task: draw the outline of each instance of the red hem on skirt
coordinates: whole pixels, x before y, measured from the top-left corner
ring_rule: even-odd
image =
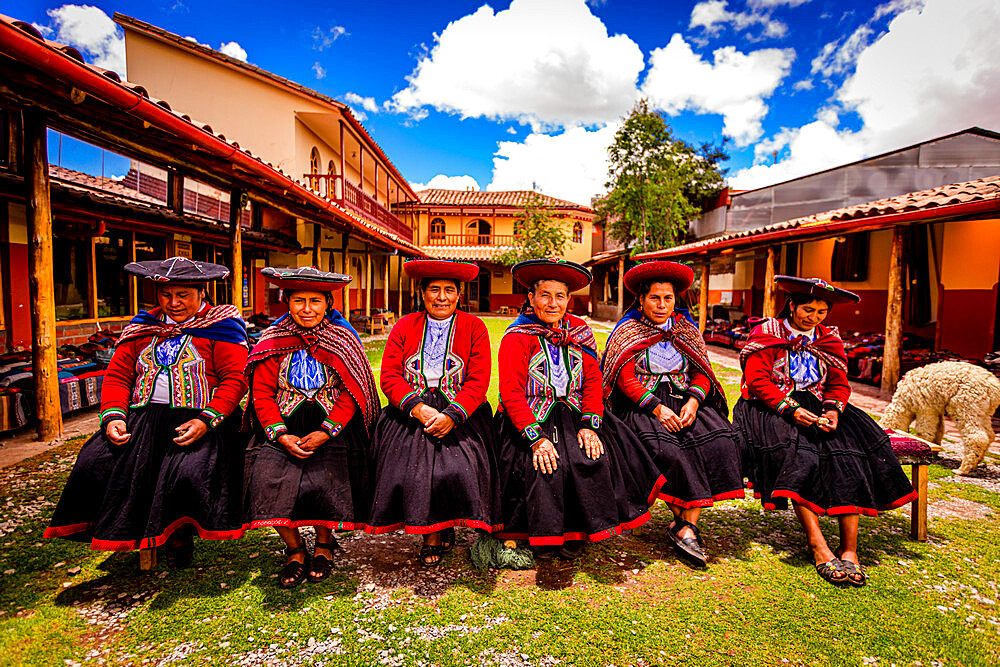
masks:
[[[292,520],[284,518],[273,518],[275,519],[256,520],[243,524],[244,530],[266,527],[283,527],[296,528],[312,526],[324,527],[333,530],[341,530],[345,531],[364,530],[368,528],[367,524],[361,523],[328,521],[324,520],[314,519]]]
[[[393,532],[402,528],[406,534],[422,535],[436,532],[449,528],[463,527],[484,530],[491,533],[501,530],[503,524],[492,525],[476,519],[458,519],[441,522],[427,526],[416,526],[408,525],[404,522],[399,522],[395,524],[384,526],[365,526],[364,531],[372,535],[379,535]]]
[[[126,551],[158,547],[163,546],[168,541],[171,534],[184,525],[192,525],[196,530],[200,538],[205,539],[217,540],[240,539],[245,535],[245,528],[222,531],[212,531],[202,528],[196,520],[190,517],[181,517],[170,524],[158,535],[154,537],[145,537],[138,540],[126,540],[122,541],[91,539],[91,549],[105,551]]]
[[[60,538],[86,531],[89,527],[89,523],[78,523],[61,526],[51,526],[46,529],[43,534],[43,538]]]
[[[582,532],[568,532],[561,535],[545,536],[532,536],[527,533],[500,532],[495,536],[500,539],[527,540],[531,546],[557,546],[562,545],[567,541],[584,541],[592,543],[613,537],[620,536],[624,530],[630,530],[647,522],[652,518],[648,511],[632,520],[611,528],[606,529],[593,534],[589,534]]]
[[[700,508],[712,506],[715,502],[746,497],[744,489],[739,489],[715,495],[711,498],[701,499],[690,501],[683,500],[661,492],[658,497],[669,504],[673,504],[686,509]]]
[[[779,489],[772,492],[771,497],[783,497],[803,506],[817,514],[833,516],[855,514],[873,517],[877,517],[880,511],[876,509],[849,505],[824,508],[802,498],[797,492]],[[917,491],[911,491],[910,493],[882,508],[882,511],[888,511],[902,506],[915,500],[918,496]],[[776,506],[772,503],[763,503],[764,510],[777,510]]]
[[[647,499],[647,505],[651,507],[655,502],[658,497],[660,497],[660,491],[667,481],[664,476],[660,474]]]

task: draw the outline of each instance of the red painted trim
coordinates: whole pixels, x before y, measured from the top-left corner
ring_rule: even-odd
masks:
[[[406,534],[424,535],[449,528],[465,527],[483,530],[492,533],[502,529],[502,524],[492,525],[476,519],[456,519],[425,526],[419,526],[407,525],[403,522],[385,526],[366,526],[364,531],[372,535],[379,535],[393,532],[402,528]]]
[[[239,539],[243,537],[245,532],[244,528],[225,531],[210,531],[202,528],[196,520],[190,517],[182,517],[169,524],[160,534],[154,537],[146,537],[139,540],[128,540],[122,541],[91,539],[91,550],[112,551],[124,551],[160,547],[167,543],[170,537],[176,530],[185,525],[193,526],[201,539],[220,540]]]
[[[689,500],[684,500],[665,493],[660,493],[658,497],[669,504],[676,505],[685,509],[689,509],[705,507],[711,507],[715,502],[746,497],[744,489],[739,489],[715,495],[711,498]]]
[[[297,528],[311,526],[315,526],[327,528],[333,530],[342,530],[346,531],[361,530],[367,529],[367,525],[363,523],[343,522],[307,519],[294,521],[286,518],[273,518],[275,519],[257,520],[243,524],[244,530],[268,527],[282,527]]]

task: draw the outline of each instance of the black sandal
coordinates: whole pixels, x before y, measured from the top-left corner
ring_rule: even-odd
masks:
[[[861,569],[860,565],[848,560],[843,560],[837,559],[841,562],[843,570],[846,574],[844,580],[852,586],[858,587],[862,587],[866,585],[868,578],[867,574]]]
[[[279,577],[279,587],[283,589],[288,589],[296,587],[305,580],[307,573],[307,567],[305,562],[290,560],[284,566],[280,572]],[[285,555],[289,557],[299,553],[308,553],[304,543],[297,547],[285,549]]]
[[[424,543],[421,548],[419,554],[419,559],[422,566],[429,568],[438,566],[441,561],[443,552],[441,545],[431,545]],[[437,560],[431,561],[428,559],[436,556]]]
[[[168,565],[174,569],[181,569],[189,567],[193,559],[194,546],[193,541],[193,534],[190,528],[186,526],[177,530],[171,537],[167,543],[165,549]]]
[[[822,563],[814,563],[815,568],[820,577],[832,585],[840,587],[849,583],[845,563],[835,557],[829,561]],[[838,577],[834,576],[837,572],[845,575]]]
[[[329,577],[334,565],[334,561],[324,555],[314,555],[310,558],[308,580],[313,583],[317,583]],[[339,545],[335,537],[331,536],[331,541],[327,543],[321,542],[318,539],[315,544],[315,549],[326,549],[330,550],[332,554],[335,550],[340,549]]]
[[[450,553],[454,549],[456,542],[456,533],[454,527],[448,527],[450,528],[443,529],[440,534],[442,554]]]
[[[707,567],[707,560],[704,553],[704,544],[701,538],[699,529],[693,524],[677,517],[672,528],[668,528],[667,532],[674,543],[675,549],[681,557],[694,567]],[[691,538],[681,538],[678,533],[685,527],[691,528],[695,536]]]

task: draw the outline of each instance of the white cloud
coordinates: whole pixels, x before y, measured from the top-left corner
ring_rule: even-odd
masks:
[[[408,86],[390,100],[392,109],[409,114],[429,107],[467,117],[482,117],[498,120],[514,120],[531,124],[535,129],[578,124],[598,124],[614,120],[628,111],[635,99],[637,77],[644,67],[643,56],[637,44],[625,35],[609,35],[606,27],[591,11],[584,0],[513,0],[508,9],[496,12],[488,5],[451,23],[436,37],[433,47],[420,60],[408,79]]]
[[[416,191],[431,189],[468,190],[480,191],[480,187],[477,181],[473,177],[468,175],[456,176],[448,176],[444,174],[437,174],[425,184],[411,182],[410,185]]]
[[[642,92],[657,107],[672,115],[688,110],[696,112],[721,114],[724,119],[724,133],[734,139],[737,145],[744,145],[758,138],[762,133],[761,121],[768,109],[764,101],[788,74],[795,55],[792,49],[764,49],[744,54],[731,45],[713,51],[713,62],[704,61],[679,34],[675,34],[667,46],[653,51],[650,57],[650,70],[642,86]]]
[[[247,53],[236,41],[231,41],[226,43],[221,44],[218,50],[222,53],[238,60],[245,62],[247,61]]]
[[[530,190],[535,187],[545,194],[589,206],[592,196],[604,193],[608,174],[607,149],[612,142],[619,125],[615,122],[595,130],[588,130],[580,127],[568,129],[558,134],[530,133],[522,142],[504,141],[499,143],[494,162],[492,180],[486,190]]]
[[[786,129],[771,139],[787,149],[784,159],[773,166],[759,164],[734,174],[730,180],[735,188],[759,187],[866,157],[976,125],[1000,130],[1000,51],[995,35],[1000,33],[1000,5],[992,0],[927,0],[922,10],[914,6],[893,18],[886,33],[859,53],[854,73],[837,90],[834,101],[842,111],[855,112],[862,122],[858,130],[841,129],[836,111],[828,106],[821,110],[816,120],[800,128]]]
[[[706,34],[715,35],[727,24],[732,24],[736,30],[746,30],[759,24],[763,29],[760,37],[775,38],[783,38],[787,33],[787,25],[781,21],[772,18],[769,12],[754,11],[742,12],[729,11],[727,0],[704,0],[693,7],[689,24],[690,29],[703,28]],[[749,3],[751,7],[773,6],[781,3],[765,2]]]
[[[796,7],[810,2],[812,0],[748,0],[747,5],[753,8],[772,8],[781,6]]]
[[[210,48],[209,44],[202,43],[192,36],[185,36],[184,39],[191,42],[198,44],[205,47]]]
[[[316,26],[311,34],[313,41],[313,48],[317,50],[322,51],[331,46],[339,38],[348,34],[346,30],[343,26],[334,26],[326,30],[318,26]]]
[[[378,111],[378,105],[373,97],[364,97],[353,92],[346,92],[343,100],[353,107],[364,109],[366,111],[374,113]]]
[[[814,85],[812,79],[803,79],[796,82],[792,85],[793,89],[797,91],[809,90],[813,89]]]
[[[317,60],[311,68],[314,72],[316,79],[323,79],[326,75],[327,72]]]
[[[50,35],[54,34],[53,40],[74,46],[84,54],[90,62],[100,67],[114,71],[124,78],[126,77],[124,35],[116,24],[100,9],[95,6],[66,4],[46,12],[50,19],[50,25],[42,29],[43,34]]]
[[[854,65],[858,56],[868,47],[874,32],[870,26],[866,24],[858,27],[853,33],[843,40],[835,40],[824,45],[811,64],[811,70],[814,75],[818,73],[827,78],[848,72]]]

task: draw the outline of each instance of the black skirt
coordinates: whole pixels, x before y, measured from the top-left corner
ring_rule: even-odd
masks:
[[[840,416],[837,429],[829,434],[816,427],[804,428],[777,414],[758,400],[740,399],[734,410],[734,425],[741,430],[753,454],[755,495],[759,496],[765,509],[787,509],[789,499],[819,514],[837,515],[854,514],[876,516],[878,512],[895,508],[915,500],[916,494],[892,450],[888,436],[867,414],[850,404]],[[822,403],[809,391],[796,391],[791,395],[804,408],[818,415],[822,412]]]
[[[337,530],[360,530],[366,528],[371,499],[371,479],[366,445],[367,437],[361,413],[357,412],[337,436],[330,439],[305,459],[295,457],[279,444],[270,442],[258,425],[246,454],[245,469],[244,528],[320,526]],[[325,411],[315,403],[306,402],[284,421],[289,434],[303,437],[319,429],[326,416]]]
[[[457,424],[443,439],[426,435],[420,422],[392,405],[385,407],[376,425],[372,445],[373,464],[376,474],[373,506],[369,532],[375,535],[401,529],[410,534],[425,534],[451,527],[465,526],[491,532],[500,528],[500,503],[495,456],[495,436],[490,405],[484,402],[463,424]],[[449,399],[436,389],[424,392],[420,399],[431,407],[442,411],[449,403]]]
[[[501,481],[503,529],[498,535],[503,539],[527,539],[531,545],[560,545],[569,540],[599,541],[644,524],[650,517],[648,508],[654,503],[664,479],[640,442],[624,424],[610,413],[606,413],[601,427],[597,432],[606,453],[596,460],[590,459],[579,445],[577,435],[580,429],[579,414],[560,400],[541,425],[543,434],[551,440],[559,456],[556,471],[549,475],[533,469],[531,448],[504,412],[498,412],[495,425],[500,438],[498,455]]]
[[[196,417],[200,410],[153,404],[129,412],[126,422],[131,439],[122,446],[111,445],[102,429],[83,445],[45,535],[89,542],[94,550],[119,551],[162,546],[179,527],[190,524],[204,539],[230,539],[242,537],[241,502],[243,459],[247,436],[240,432],[241,416],[239,409],[195,444],[183,447],[173,443],[177,426]]]
[[[715,408],[707,404],[700,405],[694,423],[676,433],[668,431],[650,411],[640,407],[616,389],[612,396],[612,410],[635,434],[646,447],[666,481],[658,496],[662,500],[686,509],[710,506],[716,501],[745,497],[744,489],[739,436],[724,416]],[[667,383],[660,383],[654,394],[664,405],[678,414],[689,397],[673,395]]]

